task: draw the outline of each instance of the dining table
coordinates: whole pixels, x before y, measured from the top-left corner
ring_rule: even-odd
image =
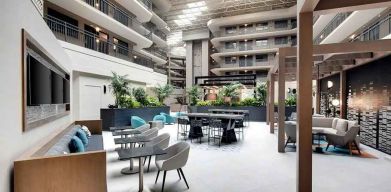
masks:
[[[138,158],[139,160],[139,167],[138,165],[139,171],[138,169],[139,177],[139,184],[137,189],[132,189],[129,191],[138,191],[140,192],[145,191],[149,191],[149,189],[145,187],[144,186],[143,175],[144,177],[144,165],[143,167],[144,158],[148,156],[157,155],[163,155],[167,153],[164,150],[157,146],[146,146],[148,147],[143,147],[126,149],[122,149],[117,151],[120,160],[131,160],[134,158]]]
[[[223,137],[221,141],[221,142],[225,143],[229,143],[236,142],[237,140],[234,128],[235,128],[235,121],[238,120],[242,120],[244,119],[244,115],[231,114],[224,114],[204,113],[186,113],[188,114],[184,114],[189,118],[190,121],[195,120],[200,120],[204,119],[208,120],[213,119],[219,119],[222,121],[223,127]],[[198,126],[194,127],[190,126],[189,138],[200,137],[202,137],[202,128]]]
[[[121,144],[121,148],[116,148],[115,151],[118,151],[126,149],[134,149],[135,147],[136,146],[132,144],[141,143],[143,143],[151,141],[151,139],[150,139],[145,136],[132,136],[134,137],[119,138],[115,138],[114,140],[115,144]],[[137,166],[135,166],[132,159],[129,159],[130,161],[129,167],[124,167],[126,168],[121,169],[121,173],[126,175],[138,173],[139,169],[138,171]],[[129,147],[127,147],[127,144],[129,144]],[[123,147],[124,146],[126,147]],[[120,159],[121,161],[121,158]]]

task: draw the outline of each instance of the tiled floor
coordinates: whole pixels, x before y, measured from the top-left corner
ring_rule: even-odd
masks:
[[[296,185],[296,152],[277,153],[277,134],[271,135],[265,123],[253,122],[245,130],[245,139],[236,143],[219,147],[208,145],[206,139],[202,144],[196,143],[191,143],[189,161],[183,169],[191,190],[187,190],[185,183],[179,179],[176,171],[167,172],[165,191],[228,192],[294,192]],[[389,156],[362,145],[362,149],[376,155],[379,159],[369,159],[347,156],[313,154],[313,192],[321,192],[341,191],[348,192],[391,192],[391,161]],[[138,188],[138,174],[132,175],[121,175],[120,170],[128,165],[130,161],[119,161],[117,153],[113,150],[115,146],[111,133],[106,132],[104,135],[105,147],[108,151],[107,156],[108,191],[113,192],[130,191],[130,188]],[[160,191],[162,182],[162,174],[160,175],[158,183],[154,184],[157,172],[152,158],[150,172],[144,174],[144,184],[152,191]],[[176,135],[176,125],[170,125],[159,131],[171,133],[171,144],[177,142]]]

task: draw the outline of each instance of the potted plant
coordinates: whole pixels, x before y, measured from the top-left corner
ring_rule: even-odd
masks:
[[[200,95],[199,86],[196,86],[196,85],[192,87],[187,90],[187,94],[189,98],[190,102],[190,105],[194,106],[195,105],[196,105],[199,99]]]
[[[159,85],[155,87],[155,92],[160,103],[163,103],[166,98],[169,97],[170,93],[171,95],[172,93],[174,89],[173,89],[172,85],[168,84],[167,84],[163,86]]]
[[[255,91],[255,97],[257,101],[258,101],[261,106],[265,106],[266,105],[267,93],[267,88],[265,83],[260,83],[256,86]]]
[[[227,103],[231,104],[232,100],[232,98],[239,97],[238,89],[242,86],[242,84],[235,82],[233,83],[231,83],[222,87],[220,91],[222,96],[224,97],[224,102]]]
[[[110,87],[115,98],[115,106],[113,106],[113,108],[124,107],[126,104],[127,100],[127,96],[131,94],[130,93],[128,86],[128,83],[126,79],[127,75],[121,76],[114,72],[112,72],[113,76],[112,75],[111,80]]]

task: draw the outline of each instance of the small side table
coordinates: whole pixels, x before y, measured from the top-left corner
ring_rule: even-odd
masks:
[[[154,128],[155,127],[160,129],[164,128],[164,122],[162,121],[149,121],[150,127],[150,128]]]

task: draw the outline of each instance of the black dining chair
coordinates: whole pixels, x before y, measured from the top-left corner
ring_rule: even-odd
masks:
[[[187,140],[189,131],[188,126],[189,124],[190,126],[190,123],[188,119],[187,118],[181,117],[182,118],[178,118],[178,124],[177,135],[177,139],[178,141],[180,136],[181,136],[186,140]]]
[[[190,126],[189,137],[191,141],[191,143],[194,138],[198,138],[200,143],[201,143],[203,135],[202,126],[203,128],[203,123],[202,119],[198,120],[199,119],[190,119]]]
[[[213,143],[216,143],[216,139],[218,142],[220,148],[221,145],[221,141],[223,137],[223,130],[224,132],[222,121],[218,119],[211,119],[209,123],[208,143],[208,145],[213,138]]]

